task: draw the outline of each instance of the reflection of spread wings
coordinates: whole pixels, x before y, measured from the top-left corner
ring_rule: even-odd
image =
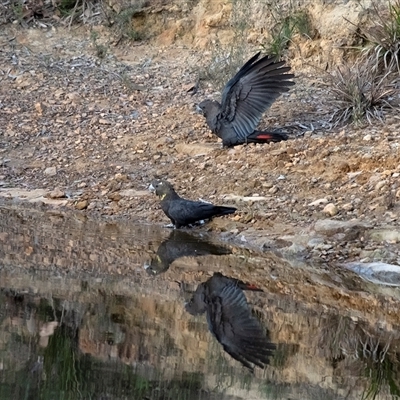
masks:
[[[269,342],[258,320],[252,316],[243,292],[233,281],[230,284],[223,287],[219,292],[208,299],[207,316],[209,327],[212,332],[223,346],[225,351],[248,368],[252,369],[253,367],[250,363],[254,364],[262,368],[269,363],[268,357],[272,355],[275,348],[274,344]]]

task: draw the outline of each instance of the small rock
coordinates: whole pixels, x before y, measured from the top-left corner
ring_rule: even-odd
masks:
[[[56,188],[48,194],[48,197],[52,199],[63,198],[65,198],[65,192],[58,188]]]
[[[55,176],[57,173],[57,168],[55,167],[49,167],[44,170],[44,174],[50,176]]]
[[[120,173],[116,173],[114,177],[117,181],[125,182],[129,180],[129,177],[125,174]]]
[[[356,262],[350,262],[342,265],[358,274],[363,278],[367,280],[376,284],[391,286],[400,286],[400,266],[381,262],[372,262],[368,263]]]
[[[267,191],[272,194],[273,194],[277,193],[279,189],[277,188],[279,187],[274,186],[272,187]]]
[[[77,210],[82,210],[88,207],[88,201],[86,200],[81,200],[83,201],[78,201],[75,206]]]
[[[377,191],[381,189],[384,185],[385,187],[386,182],[387,181],[384,180],[380,181],[376,184],[374,189]]]
[[[121,200],[122,197],[120,193],[116,192],[109,194],[108,197],[110,200],[115,201],[117,202]]]
[[[361,172],[363,171],[357,171],[355,172],[351,172],[347,173],[347,175],[349,179],[353,179],[363,173]]]
[[[363,140],[367,141],[371,141],[372,140],[372,136],[369,134],[368,134],[364,136],[363,139]]]
[[[262,183],[262,187],[268,188],[272,188],[274,186],[272,182],[264,182],[266,183]]]
[[[346,211],[352,211],[354,207],[353,206],[351,203],[345,203],[347,204],[343,204],[342,209]]]
[[[94,202],[90,203],[87,207],[87,210],[92,210],[97,209],[95,208],[99,206]]]
[[[308,206],[316,206],[328,203],[328,199],[324,198],[320,198],[322,199],[318,199],[308,204]]]
[[[323,212],[331,216],[333,216],[337,215],[338,211],[338,210],[335,204],[331,203],[329,203],[324,207]]]

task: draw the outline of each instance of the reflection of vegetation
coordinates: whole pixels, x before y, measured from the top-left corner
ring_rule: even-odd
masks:
[[[73,399],[78,390],[79,382],[81,381],[77,361],[78,341],[78,332],[65,326],[61,326],[50,338],[49,343],[44,352],[44,373],[46,378],[40,386],[41,399],[51,399],[56,397],[60,393],[64,393],[65,399]]]
[[[274,350],[274,355],[271,359],[271,365],[275,367],[283,367],[287,366],[287,360],[294,355],[299,352],[299,345],[295,344],[278,344],[275,351]]]
[[[399,366],[397,355],[389,352],[391,344],[391,338],[386,339],[377,337],[368,332],[366,327],[361,323],[355,323],[348,317],[332,316],[329,323],[324,324],[324,328],[321,336],[320,344],[329,348],[329,352],[334,368],[340,368],[340,364],[343,363],[341,370],[352,371],[359,376],[364,376],[367,378],[368,386],[364,391],[362,400],[372,400],[389,391],[392,396],[400,396]]]
[[[365,370],[365,374],[367,378],[369,383],[369,387],[364,391],[363,395],[362,400],[374,400],[378,396],[381,391],[383,386],[387,384],[389,388],[390,395],[398,397],[400,396],[400,391],[399,384],[396,380],[398,377],[398,372],[396,367],[392,361],[385,357],[382,362],[372,362],[368,360]]]
[[[54,335],[50,337],[49,343],[40,358],[44,363],[30,362],[23,369],[16,373],[4,373],[0,379],[0,399],[27,398],[47,400],[59,398],[66,400],[101,398],[124,398],[162,400],[173,400],[208,399],[210,395],[201,389],[203,382],[203,375],[199,373],[184,373],[177,379],[165,380],[164,371],[158,369],[158,376],[149,379],[143,376],[130,366],[118,362],[110,365],[81,354],[78,348],[78,330],[64,325],[55,331]],[[38,358],[33,354],[32,359]]]

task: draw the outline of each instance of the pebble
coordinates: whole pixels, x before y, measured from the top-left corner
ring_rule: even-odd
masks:
[[[352,204],[350,203],[346,203],[342,205],[342,209],[346,211],[352,211],[354,208]]]
[[[374,188],[377,192],[379,190],[384,186],[385,186],[386,182],[387,181],[384,180],[380,181],[376,184]]]
[[[331,216],[334,216],[338,214],[338,209],[335,204],[331,203],[329,203],[324,207],[323,212]]]
[[[122,197],[120,193],[116,192],[109,194],[108,197],[110,200],[115,201],[117,202],[121,200]]]
[[[369,134],[368,134],[364,136],[363,139],[363,140],[367,141],[371,141],[372,140],[372,136]]]
[[[277,193],[279,189],[277,188],[279,187],[274,186],[272,187],[267,191],[272,194],[273,194]]]
[[[272,182],[264,182],[266,183],[262,183],[262,187],[268,188],[272,188],[274,186]]]
[[[65,192],[58,188],[56,188],[48,194],[48,197],[52,199],[63,198],[65,198],[66,197]]]
[[[324,198],[320,198],[322,199],[318,199],[308,204],[308,206],[316,206],[324,204],[327,204],[328,203],[328,199]]]
[[[55,167],[49,167],[44,170],[44,174],[50,176],[55,176],[57,173],[57,168]]]
[[[88,204],[88,201],[86,200],[81,200],[83,201],[78,201],[75,206],[77,210],[82,210],[86,208],[87,208]]]

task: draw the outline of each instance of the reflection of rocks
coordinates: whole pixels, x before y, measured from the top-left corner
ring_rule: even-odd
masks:
[[[0,258],[5,266],[30,268],[40,266],[44,268],[59,268],[70,272],[95,271],[113,273],[130,272],[134,266],[141,266],[165,235],[159,227],[108,221],[99,222],[79,215],[59,212],[43,213],[32,210],[28,211],[21,210],[0,210]]]
[[[269,363],[269,357],[272,356],[275,346],[269,339],[259,321],[252,315],[243,292],[243,290],[260,290],[237,280],[226,277],[219,273],[215,273],[212,277],[205,282],[199,285],[190,301],[186,306],[186,310],[193,315],[197,315],[206,312],[208,324],[210,330],[222,345],[225,351],[248,368],[252,369],[256,365],[263,368]]]
[[[344,267],[349,269],[353,271],[358,274],[366,280],[378,284],[392,286],[400,286],[400,266],[379,262],[373,262],[369,263],[361,262],[352,262],[343,264]]]
[[[209,255],[222,255],[231,254],[231,250],[223,246],[217,245],[181,230],[173,230],[168,238],[162,242],[157,250],[156,256],[149,263],[145,265],[147,272],[154,274],[158,274],[166,271],[175,260],[182,257],[191,257]]]

